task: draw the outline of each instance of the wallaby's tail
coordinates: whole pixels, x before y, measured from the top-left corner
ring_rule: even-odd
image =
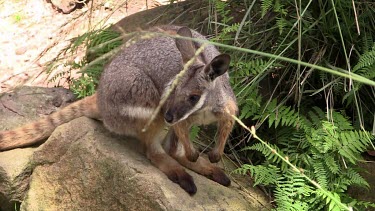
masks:
[[[42,141],[48,137],[49,137],[56,127],[62,124],[70,121],[81,116],[85,116],[98,119],[100,117],[96,101],[96,94],[92,95],[94,96],[87,97],[71,104],[57,112],[53,113],[46,117],[37,121],[20,127],[9,131],[0,131],[0,151],[8,150],[21,147],[29,146]]]

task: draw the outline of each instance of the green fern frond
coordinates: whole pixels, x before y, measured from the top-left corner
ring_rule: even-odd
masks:
[[[355,164],[358,159],[360,158],[360,154],[365,151],[367,147],[371,144],[371,135],[369,132],[363,131],[341,131],[340,136],[341,146],[338,146],[340,155],[344,156],[345,158],[350,159],[348,160],[354,164]]]
[[[326,114],[319,108],[317,107],[313,107],[307,114],[307,120],[309,121],[309,125],[311,125],[311,127],[317,128],[321,128],[321,120],[326,120],[327,118]]]
[[[261,5],[262,14],[261,17],[263,18],[268,11],[273,7],[274,0],[262,0]]]
[[[371,50],[374,46],[374,44],[375,42],[373,37],[374,35],[370,33],[365,33],[363,37],[362,35],[362,49],[361,47],[362,52],[366,52],[371,51]]]
[[[361,69],[365,67],[371,66],[371,65],[375,64],[375,42],[371,50],[364,53],[360,56],[358,63],[354,66],[353,71],[354,72],[356,72]]]
[[[284,176],[279,178],[278,185],[274,191],[275,199],[277,203],[277,210],[309,210],[310,206],[307,202],[303,201],[304,197],[308,197],[314,192],[301,175],[291,170],[289,170],[282,175]]]
[[[261,143],[256,143],[251,146],[243,148],[242,151],[245,150],[255,150],[261,152],[267,159],[268,160],[273,163],[281,163],[282,161],[280,157],[279,157],[272,151],[263,144]],[[280,149],[275,145],[269,144],[274,150],[280,152]]]
[[[280,122],[282,126],[290,126],[297,127],[297,125],[301,126],[301,122],[299,118],[299,114],[295,110],[290,107],[281,105],[282,106],[277,106],[277,102],[276,100],[272,100],[268,105],[265,112],[263,112],[269,116],[261,115],[255,115],[253,119],[263,119],[268,118],[268,125],[270,128],[273,124],[275,128],[279,126]]]
[[[325,200],[325,201],[328,206],[328,210],[331,211],[340,211],[343,209],[332,199],[334,198],[337,202],[341,202],[341,200],[340,195],[334,192],[322,192],[321,190],[317,190],[316,192],[319,197]]]
[[[332,116],[334,124],[336,125],[340,132],[341,131],[350,130],[354,130],[353,126],[352,125],[348,119],[347,117],[346,117],[342,114],[338,112],[332,112]]]
[[[245,119],[249,118],[258,112],[261,106],[262,97],[258,92],[258,88],[255,86],[248,86],[243,92],[243,97],[238,98],[238,102],[239,106],[241,109],[239,118],[242,119],[246,118]]]
[[[261,184],[268,185],[274,184],[277,183],[278,178],[282,177],[281,176],[280,171],[276,166],[270,165],[265,166],[263,165],[258,165],[256,166],[245,164],[239,168],[234,171],[235,173],[244,174],[242,175],[249,173],[254,180],[254,186]]]
[[[237,32],[239,30],[240,24],[241,23],[235,23],[229,26],[227,26],[224,28],[223,29],[222,33],[228,33]]]
[[[326,168],[325,168],[323,163],[319,160],[315,160],[312,162],[313,170],[314,168],[314,173],[319,184],[322,188],[327,189],[328,185],[327,173]]]
[[[347,176],[350,181],[350,184],[352,184],[356,185],[360,187],[368,188],[370,187],[367,181],[357,172],[352,168],[348,168],[344,175]]]
[[[277,26],[279,30],[279,31],[280,36],[283,32],[285,28],[288,24],[287,20],[285,18],[279,17],[276,19],[276,26]]]
[[[368,208],[375,208],[375,203],[371,202],[364,201],[360,201],[356,199],[349,197],[348,196],[350,203],[349,205],[355,207],[353,208],[357,208],[354,210],[373,210],[371,209],[365,209]]]
[[[274,7],[274,11],[282,15],[283,16],[287,15],[288,13],[286,9],[285,8],[284,4],[282,4],[280,0],[276,0],[273,7]]]
[[[281,67],[282,67],[282,65],[278,63],[270,63],[269,61],[262,59],[255,59],[245,62],[239,62],[235,64],[236,72],[236,76],[239,77],[244,77],[253,76],[257,75],[262,74],[268,69],[266,68],[272,68],[276,66]]]
[[[332,174],[338,174],[340,169],[338,164],[334,157],[330,154],[324,154],[323,160],[325,163],[325,164]]]

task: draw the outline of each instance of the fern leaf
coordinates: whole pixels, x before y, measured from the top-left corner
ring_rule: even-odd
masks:
[[[261,17],[263,18],[268,11],[272,8],[274,1],[272,0],[262,0],[261,7],[262,13]]]
[[[356,72],[362,68],[367,67],[371,65],[375,64],[375,50],[374,46],[371,50],[366,52],[360,56],[358,63],[354,66],[353,71],[354,72]],[[375,46],[375,43],[372,45]]]
[[[261,165],[254,166],[252,165],[245,164],[240,167],[233,172],[243,174],[250,172],[251,177],[255,178],[254,179],[254,186],[261,184],[268,185],[272,184],[276,184],[279,177],[281,177],[280,170],[276,166],[270,165],[265,166]]]
[[[322,188],[327,189],[328,180],[326,176],[327,174],[326,170],[323,163],[322,163],[318,160],[314,160],[312,163],[312,165],[314,169],[314,173],[316,178],[318,182],[322,187]]]
[[[276,26],[277,26],[279,30],[279,34],[281,35],[283,33],[284,29],[287,25],[288,23],[286,19],[281,17],[280,17],[276,19]]]
[[[263,144],[261,143],[255,143],[255,144],[249,147],[246,147],[241,150],[255,150],[261,152],[266,158],[274,163],[280,163],[282,162],[281,158],[277,156],[274,152],[275,151],[272,151]],[[280,150],[276,145],[269,144],[272,148],[280,154],[285,157]]]

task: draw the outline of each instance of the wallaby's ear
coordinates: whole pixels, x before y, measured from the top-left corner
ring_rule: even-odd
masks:
[[[229,68],[230,60],[231,60],[230,55],[226,54],[220,54],[213,59],[210,64],[205,67],[205,70],[204,70],[207,75],[208,79],[212,81],[217,77],[225,73]]]
[[[190,40],[182,39],[178,39],[177,37],[176,41],[176,45],[182,56],[184,64],[185,63],[193,57],[195,53],[195,48],[193,42]],[[192,38],[192,35],[191,30],[187,27],[181,27],[177,32],[177,33],[179,36],[188,37]]]

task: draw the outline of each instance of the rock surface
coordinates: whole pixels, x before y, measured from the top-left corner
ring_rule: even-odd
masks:
[[[207,7],[209,6],[209,2],[205,0],[188,0],[179,2],[150,9],[145,11],[141,11],[137,13],[131,15],[119,21],[110,28],[116,30],[120,32],[132,32],[141,29],[146,29],[158,25],[163,25],[170,24],[187,26],[195,29],[206,26],[207,21],[209,16]],[[206,31],[203,28],[202,31]]]
[[[204,177],[189,171],[196,183],[198,190],[197,194],[191,197],[176,184],[172,182],[146,159],[137,141],[130,138],[120,137],[109,133],[98,121],[83,117],[74,120],[57,128],[45,143],[36,148],[17,149],[0,153],[0,210],[14,210],[16,205],[22,202],[20,210],[147,210],[268,210],[269,205],[263,194],[259,190],[250,188],[245,193],[234,181],[229,188],[220,185]],[[14,103],[14,111],[0,109],[0,119],[5,120],[11,118],[18,119],[13,125],[3,126],[8,121],[1,121],[2,128],[12,128],[23,122],[34,119],[38,114],[55,109],[54,107],[47,109],[48,102],[52,102],[54,92],[39,88],[24,88],[13,93],[15,101],[7,100]],[[44,90],[44,99],[36,99],[32,102],[21,93],[40,93]],[[33,112],[25,112],[18,106],[24,103],[29,106],[45,105],[44,109],[29,109]],[[0,99],[2,102],[7,95],[3,95]],[[65,95],[64,99],[69,99]],[[61,105],[67,102],[63,101]]]
[[[4,93],[0,95],[0,130],[4,130],[16,127],[36,119],[44,115],[47,115],[66,105],[75,99],[73,94],[68,90],[61,88],[24,87],[21,88],[9,93]],[[22,200],[28,187],[29,177],[31,175],[32,169],[29,163],[34,151],[33,147],[32,148],[18,149],[0,153],[0,210],[14,210],[15,206]]]

